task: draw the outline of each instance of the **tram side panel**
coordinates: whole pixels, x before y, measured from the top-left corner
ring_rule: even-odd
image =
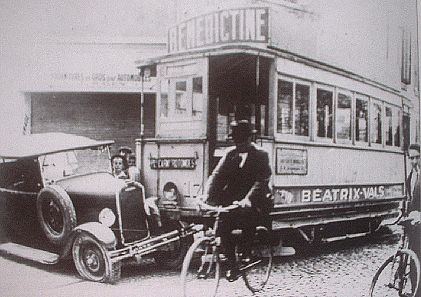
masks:
[[[323,147],[274,143],[270,141],[258,141],[270,154],[273,177],[272,181],[275,207],[271,214],[275,230],[293,229],[306,233],[311,233],[315,230],[326,230],[322,237],[340,236],[353,233],[372,232],[383,220],[398,217],[401,203],[404,197],[404,158],[402,153],[386,151],[337,147]],[[182,217],[186,222],[201,218],[197,208],[197,198],[201,193],[207,177],[207,142],[196,141],[181,143],[167,140],[159,142],[151,141],[144,145],[144,162],[143,166],[144,180],[148,196],[159,196],[161,209],[166,212]],[[168,183],[175,183],[180,194],[171,200],[164,197],[163,188]]]
[[[274,148],[272,157],[273,163],[275,208],[272,214],[274,229],[283,229],[292,228],[306,230],[312,233],[317,229],[324,229],[326,234],[328,229],[337,229],[330,233],[322,236],[345,236],[351,233],[371,232],[385,219],[397,217],[400,212],[401,202],[404,198],[404,158],[402,153],[367,149],[361,150],[338,147],[328,147],[304,146],[277,144]],[[335,224],[337,228],[330,228]]]
[[[297,185],[329,185],[352,184],[365,184],[370,183],[374,184],[397,183],[404,181],[404,158],[402,152],[395,152],[370,150],[349,148],[330,147],[304,146],[276,144],[274,154],[274,181],[276,184]]]

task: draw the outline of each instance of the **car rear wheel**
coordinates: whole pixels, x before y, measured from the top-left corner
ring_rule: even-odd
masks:
[[[80,275],[87,280],[108,283],[115,283],[121,278],[121,263],[120,261],[113,263],[107,254],[107,249],[92,236],[85,232],[82,232],[77,235],[73,244],[72,253],[75,266]]]
[[[66,243],[73,229],[76,225],[76,213],[72,202],[69,196],[64,189],[56,185],[51,185],[42,189],[38,195],[37,200],[37,209],[38,217],[41,227],[49,241],[57,245],[61,245]]]

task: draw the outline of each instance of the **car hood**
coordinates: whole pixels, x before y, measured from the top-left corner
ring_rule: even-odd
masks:
[[[72,197],[77,197],[81,199],[86,198],[93,198],[97,197],[103,199],[115,199],[116,194],[125,184],[124,180],[118,179],[114,177],[109,173],[105,172],[98,173],[92,173],[83,175],[75,176],[56,181],[56,184],[60,186]]]

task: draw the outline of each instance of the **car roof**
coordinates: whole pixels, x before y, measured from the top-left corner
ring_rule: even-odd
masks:
[[[99,141],[91,139],[87,137],[71,134],[51,132],[53,133],[44,133],[16,136],[6,139],[0,147],[0,158],[7,159],[16,159],[32,157],[76,149],[90,148],[113,144],[114,140],[109,140]]]

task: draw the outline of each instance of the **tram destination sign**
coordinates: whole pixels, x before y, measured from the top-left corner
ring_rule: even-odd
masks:
[[[206,46],[226,43],[251,42],[267,43],[269,36],[269,17],[268,8],[260,8],[254,7],[252,8],[247,8],[223,10],[203,15],[190,19],[170,28],[168,32],[168,53],[171,53]]]
[[[196,158],[182,158],[168,157],[164,157],[162,158],[150,158],[150,165],[151,169],[195,169],[196,167]]]

